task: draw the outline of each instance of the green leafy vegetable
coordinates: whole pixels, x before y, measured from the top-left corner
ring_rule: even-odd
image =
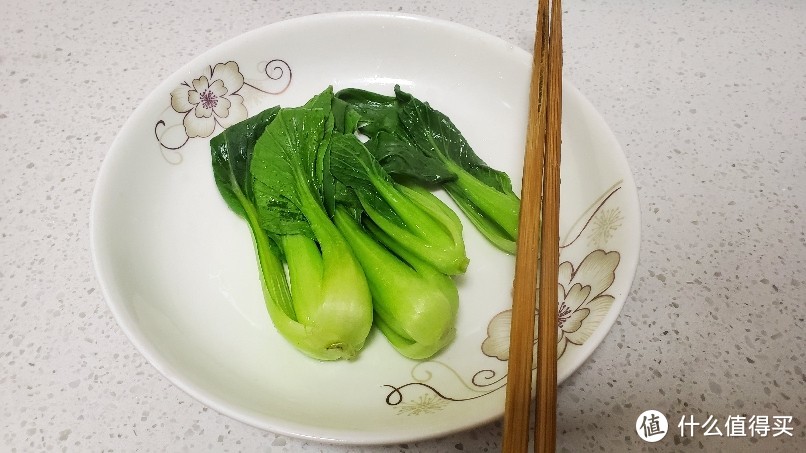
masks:
[[[359,119],[357,125],[363,133],[369,137],[375,137],[377,133],[383,131],[392,132],[398,129],[400,123],[397,114],[398,103],[396,97],[392,96],[387,96],[365,90],[352,88],[348,88],[339,91],[336,95],[336,99],[348,105],[352,110],[358,114]]]
[[[369,283],[376,315],[375,323],[390,342],[402,355],[414,359],[424,359],[432,356],[451,342],[455,335],[455,321],[458,308],[458,294],[455,284],[450,278],[423,261],[405,251],[398,257],[379,244],[341,207],[337,207],[334,219],[337,226],[347,239],[359,260]]]
[[[492,242],[500,248],[514,254],[517,235],[520,200],[512,190],[510,179],[505,173],[493,169],[477,156],[460,132],[447,116],[396,87],[395,92],[400,105],[399,118],[412,141],[426,154],[440,160],[457,175],[457,181],[447,182],[443,186],[475,226]]]
[[[441,183],[456,179],[456,175],[447,168],[442,162],[423,153],[412,144],[398,117],[399,104],[397,98],[359,89],[349,88],[337,92],[334,104],[345,105],[353,115],[358,117],[356,124],[362,133],[369,137],[366,146],[389,174],[408,178],[426,184]]]
[[[341,90],[336,96],[330,86],[299,108],[271,108],[225,130],[211,140],[213,175],[220,194],[230,208],[246,220],[252,233],[267,310],[279,333],[305,354],[321,360],[350,359],[362,349],[373,322],[400,353],[414,359],[430,358],[453,340],[459,301],[457,287],[450,275],[465,273],[468,263],[459,216],[426,188],[441,185],[484,235],[502,250],[514,252],[519,202],[507,175],[485,165],[446,116],[396,87],[394,97],[355,89]]]
[[[380,131],[371,139],[367,141],[365,145],[368,149],[388,173],[402,179],[418,182],[424,185],[440,184],[457,179],[457,175],[451,171],[440,161],[424,154],[409,142],[397,135],[384,131]]]
[[[216,185],[224,200],[233,211],[243,217],[245,213],[241,200],[241,196],[251,199],[253,195],[250,169],[251,157],[255,143],[267,126],[273,120],[280,109],[279,107],[272,107],[248,119],[231,126],[211,139],[212,168]]]
[[[328,216],[321,201],[322,173],[320,169],[322,162],[321,155],[327,148],[325,141],[332,133],[333,118],[322,109],[312,108],[283,108],[255,144],[251,165],[256,202],[263,227],[281,238],[280,243],[288,263],[296,320],[305,325],[309,338],[317,340],[314,350],[305,351],[320,359],[352,358],[362,348],[372,324],[372,308],[370,292],[363,272],[350,247]],[[300,228],[299,218],[305,218],[308,228]]]
[[[279,112],[279,106],[266,110],[253,117],[231,126],[211,140],[212,165],[215,183],[223,199],[234,212],[247,220],[251,231],[261,273],[261,280],[267,307],[276,325],[285,327],[281,332],[288,337],[294,337],[293,327],[289,324],[295,320],[295,313],[288,290],[282,263],[278,256],[280,250],[261,227],[256,207],[253,202],[253,186],[250,165],[255,142]]]
[[[440,174],[453,174],[453,178],[437,179],[475,227],[497,247],[509,253],[514,253],[517,234],[520,200],[513,191],[508,175],[490,167],[477,156],[461,133],[447,116],[395,86],[395,97],[384,96],[355,89],[339,91],[337,97],[350,104],[362,117],[359,123],[359,130],[374,138],[384,131],[397,139],[384,146],[383,139],[368,146],[392,174],[415,174],[423,172],[400,158],[382,160],[385,154],[401,155],[399,149],[407,143],[419,152],[440,164],[433,167]],[[416,155],[413,150],[409,149],[409,155]]]
[[[331,146],[331,172],[337,180],[354,190],[369,219],[385,233],[380,239],[395,252],[403,250],[446,274],[452,275],[464,273],[469,261],[465,252],[461,221],[445,204],[430,192],[414,189],[395,183],[355,135],[335,134]]]
[[[316,172],[318,157],[327,146],[324,142],[326,120],[322,110],[309,110],[307,115],[283,112],[277,106],[230,127],[210,141],[214,178],[221,195],[231,209],[246,219],[253,237],[267,310],[279,333],[302,352],[317,359],[330,360],[353,357],[362,347],[372,323],[371,297],[364,275],[348,246],[317,201],[322,179]],[[281,168],[291,173],[267,171],[266,162],[286,151],[288,146],[294,146],[298,162],[292,157]],[[266,177],[292,183],[290,192],[271,190],[277,186],[264,183]],[[281,255],[286,257],[291,285],[290,290]],[[296,206],[301,200],[308,202],[303,210]]]

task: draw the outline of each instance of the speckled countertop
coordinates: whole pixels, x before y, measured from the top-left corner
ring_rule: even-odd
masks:
[[[806,327],[806,213],[806,38],[806,3],[799,1],[590,1],[565,1],[565,75],[594,103],[618,137],[637,180],[642,214],[643,240],[635,283],[617,323],[589,361],[561,386],[559,396],[559,447],[564,451],[690,450],[731,451],[806,451]],[[116,134],[136,106],[163,79],[206,49],[248,30],[291,17],[336,10],[389,10],[428,15],[467,24],[530,50],[535,3],[521,0],[483,1],[198,2],[6,0],[0,19],[0,147],[3,163],[0,172],[0,451],[102,451],[395,452],[499,451],[500,423],[426,442],[380,447],[332,446],[282,437],[244,425],[203,406],[168,382],[135,349],[115,323],[99,289],[90,258],[88,224],[91,194],[100,164]],[[791,416],[791,435],[755,432],[728,438],[724,422],[733,415],[762,416]],[[670,417],[670,435],[657,444],[644,443],[636,434],[635,420],[645,409],[657,409]],[[683,415],[704,423],[710,414],[719,421],[723,436],[681,436],[677,424]]]

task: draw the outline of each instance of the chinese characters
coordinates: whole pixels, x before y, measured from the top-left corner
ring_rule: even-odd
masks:
[[[683,415],[678,424],[679,432],[681,437],[694,437],[698,432],[705,436],[750,437],[777,437],[785,435],[793,438],[792,416],[775,415],[771,417],[767,415],[753,415],[749,416],[739,415],[729,415],[722,425],[716,417],[710,414],[704,422],[695,421],[694,415]]]

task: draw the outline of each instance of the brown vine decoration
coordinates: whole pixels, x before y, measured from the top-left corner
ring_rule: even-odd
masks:
[[[609,199],[617,192],[621,189],[621,187],[617,187],[608,194],[599,204],[595,209],[593,213],[590,215],[580,231],[570,242],[560,245],[560,248],[566,248],[574,244],[581,236],[596,215]]]
[[[277,81],[286,78],[286,72],[287,74],[287,81],[280,90],[274,91],[260,88],[250,83],[244,82],[244,85],[266,94],[277,95],[282,94],[289,87],[293,76],[290,66],[283,59],[273,59],[266,63],[263,68],[263,71],[270,80]]]
[[[468,401],[484,397],[505,387],[505,383],[489,391],[472,396],[462,398],[458,397],[451,397],[445,395],[433,386],[422,382],[410,382],[399,386],[395,386],[387,384],[382,386],[392,389],[390,390],[385,399],[387,405],[392,406],[397,406],[403,402],[403,394],[402,390],[408,387],[415,386],[423,387],[429,390],[435,395],[445,401],[456,402]],[[490,370],[482,370],[485,371],[492,371]]]
[[[485,387],[493,385],[502,381],[506,378],[506,374],[496,379],[496,372],[492,370],[486,369],[485,370],[481,370],[475,373],[471,379],[471,381],[475,386],[480,387]],[[480,383],[476,380],[483,374],[488,374],[491,376],[486,380],[491,380],[491,382],[484,383]]]

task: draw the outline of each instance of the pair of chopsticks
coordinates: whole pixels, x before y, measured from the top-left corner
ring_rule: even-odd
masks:
[[[527,451],[529,438],[532,366],[535,320],[535,301],[538,300],[535,425],[534,442],[535,452],[555,452],[556,438],[557,346],[557,288],[559,260],[559,204],[562,80],[562,63],[561,0],[552,0],[549,13],[549,0],[539,0],[537,15],[526,144],[515,272],[502,453],[518,453]],[[538,268],[540,282],[538,295]]]

